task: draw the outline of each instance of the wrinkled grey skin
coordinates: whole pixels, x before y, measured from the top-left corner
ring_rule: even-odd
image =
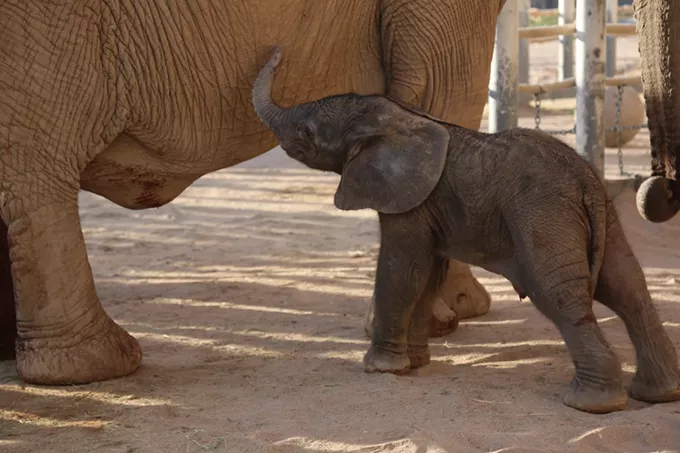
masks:
[[[445,123],[381,96],[339,95],[283,110],[272,101],[270,94],[275,69],[283,57],[278,48],[258,76],[253,92],[253,104],[260,119],[275,133],[287,154],[311,168],[342,174],[335,196],[335,205],[342,210],[373,209],[379,212],[381,239],[375,286],[375,313],[371,346],[364,358],[365,371],[400,373],[429,363],[428,328],[433,300],[445,274],[446,260],[454,258],[504,276],[558,327],[571,355],[576,373],[563,401],[567,405],[586,412],[602,413],[625,409],[628,399],[622,385],[620,363],[599,328],[592,310],[593,297],[613,310],[624,322],[636,350],[638,367],[630,392],[635,399],[651,402],[680,400],[680,372],[676,353],[652,303],[641,268],[632,252],[604,186],[589,165],[564,143],[541,132],[519,128],[495,134],[486,134]]]
[[[637,193],[637,208],[643,218],[656,223],[665,222],[673,218],[680,210],[680,99],[680,0],[636,0],[634,4],[637,36],[641,62],[641,71],[646,109],[650,134],[652,176],[643,183]]]

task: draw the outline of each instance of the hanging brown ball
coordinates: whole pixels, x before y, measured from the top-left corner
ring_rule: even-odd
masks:
[[[619,118],[619,126],[634,126],[646,123],[646,115],[644,103],[642,98],[633,87],[625,86],[622,91],[621,114]],[[604,104],[604,116],[605,128],[610,128],[615,126],[617,101],[618,96],[617,87],[613,86],[606,86]],[[625,129],[620,131],[620,142],[622,146],[632,140],[637,134],[640,129]],[[618,147],[617,142],[617,134],[615,130],[606,130],[605,141],[605,146],[614,148]]]

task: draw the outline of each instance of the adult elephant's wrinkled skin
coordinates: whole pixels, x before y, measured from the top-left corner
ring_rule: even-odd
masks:
[[[0,217],[7,230],[7,241],[1,241],[0,291],[0,352],[5,360],[16,356],[18,372],[24,381],[41,384],[85,383],[134,373],[143,358],[138,342],[106,315],[98,299],[80,225],[77,198],[79,190],[94,192],[129,210],[157,207],[172,201],[200,176],[256,157],[276,145],[275,136],[257,120],[250,101],[253,82],[276,42],[286,47],[289,63],[272,92],[278,103],[285,106],[348,91],[364,94],[383,93],[451,122],[478,129],[486,98],[496,21],[503,1],[453,0],[395,0],[253,1],[163,0],[0,0]],[[450,286],[467,289],[466,298],[488,309],[488,295],[470,273],[457,272]],[[458,320],[447,314],[433,332],[452,331]]]
[[[642,217],[656,223],[670,221],[680,210],[680,38],[680,0],[636,0],[634,3],[637,35],[641,61],[641,71],[648,123],[650,134],[652,176],[643,183],[637,193],[637,208]]]

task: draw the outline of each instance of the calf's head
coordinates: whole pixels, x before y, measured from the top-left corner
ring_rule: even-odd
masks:
[[[369,208],[384,213],[400,213],[415,208],[427,198],[438,182],[445,164],[450,134],[442,125],[384,97],[347,94],[332,96],[286,109],[278,106],[271,97],[274,73],[282,58],[282,51],[277,47],[269,61],[260,72],[254,85],[252,99],[255,111],[262,122],[275,133],[281,146],[289,156],[311,168],[341,174],[341,179],[335,194],[335,204],[339,209],[352,210]]]

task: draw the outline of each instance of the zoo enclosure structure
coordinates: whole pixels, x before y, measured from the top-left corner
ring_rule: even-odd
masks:
[[[576,108],[576,120],[572,129],[548,132],[554,135],[575,133],[576,151],[586,160],[591,163],[607,186],[625,186],[637,188],[643,177],[624,172],[620,139],[620,132],[624,129],[640,129],[646,125],[624,126],[619,125],[623,86],[641,85],[640,77],[615,77],[616,67],[615,37],[636,35],[635,24],[616,23],[619,11],[633,11],[631,6],[619,7],[617,0],[559,0],[559,8],[555,10],[537,10],[531,15],[544,16],[559,13],[558,25],[529,26],[530,9],[528,0],[507,0],[498,18],[495,44],[490,77],[488,105],[489,109],[489,133],[517,127],[519,96],[531,95],[536,103],[537,111],[536,129],[540,122],[540,96],[561,90],[575,88]],[[528,41],[546,41],[558,38],[560,42],[558,80],[552,83],[534,85],[519,82],[520,76],[528,82]],[[617,134],[620,180],[605,180],[605,144],[604,95],[606,86],[616,86],[618,93],[615,124],[611,129]],[[575,47],[571,43],[575,36]]]

